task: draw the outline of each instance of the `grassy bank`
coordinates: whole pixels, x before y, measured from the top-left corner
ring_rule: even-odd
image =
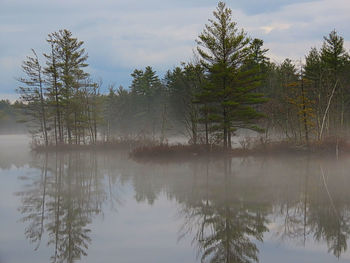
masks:
[[[56,152],[77,151],[87,151],[94,150],[98,151],[109,150],[128,150],[130,151],[138,147],[149,145],[156,145],[156,142],[148,140],[126,139],[121,139],[119,140],[115,140],[107,142],[99,142],[92,144],[66,144],[50,145],[46,146],[41,144],[31,144],[31,150],[35,152]]]
[[[197,145],[193,145],[177,144],[175,145],[161,144],[159,145],[151,146],[146,146],[138,147],[134,149],[130,152],[130,156],[135,159],[151,160],[154,159],[163,160],[167,159],[182,160],[187,160],[205,156],[223,156],[228,154],[228,151],[224,150],[222,147],[218,146]]]
[[[209,145],[167,144],[161,144],[158,142],[147,140],[124,139],[107,142],[99,142],[95,144],[73,144],[51,145],[47,146],[41,145],[32,145],[33,152],[57,152],[80,151],[92,151],[121,150],[130,152],[130,157],[136,160],[170,160],[176,160],[183,161],[197,159],[203,157],[225,157],[223,156],[234,157],[264,156],[299,155],[315,155],[340,156],[350,153],[350,145],[346,139],[327,138],[321,141],[316,141],[312,142],[308,145],[288,141],[268,142],[257,141],[249,145],[242,145],[238,148],[234,148],[229,150],[217,145]]]
[[[221,157],[225,156],[234,157],[263,156],[299,155],[317,155],[338,156],[350,153],[350,144],[344,139],[328,138],[322,141],[317,141],[313,142],[308,145],[285,141],[262,143],[257,143],[248,148],[236,148],[228,150],[218,146],[196,145],[185,145],[181,144],[173,145],[164,144],[160,145],[149,145],[135,148],[130,152],[130,156],[135,159],[140,160],[189,160],[205,156],[216,157]]]

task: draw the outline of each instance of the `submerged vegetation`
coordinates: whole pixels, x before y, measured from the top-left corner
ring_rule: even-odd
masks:
[[[18,78],[22,85],[18,89],[23,109],[33,137],[33,145],[37,148],[53,147],[70,148],[77,145],[118,145],[114,142],[129,140],[134,142],[151,141],[158,147],[151,150],[163,150],[170,136],[186,135],[189,145],[202,145],[198,149],[212,149],[219,146],[226,151],[232,149],[234,136],[244,134],[248,129],[256,132],[265,143],[278,141],[301,148],[316,145],[324,145],[324,141],[334,138],[336,152],[339,153],[339,141],[345,141],[350,122],[349,107],[350,98],[349,94],[350,56],[344,48],[344,39],[334,30],[325,38],[321,49],[312,48],[305,58],[305,63],[295,63],[287,58],[280,64],[271,62],[267,56],[268,50],[263,47],[263,40],[249,37],[243,29],[239,29],[233,20],[231,11],[223,2],[219,2],[213,16],[197,39],[197,53],[193,61],[167,71],[164,78],[160,78],[151,66],[141,69],[135,69],[131,75],[133,79],[129,88],[110,86],[108,95],[101,93],[102,81],[96,81],[86,72],[88,56],[81,41],[74,37],[70,31],[65,29],[48,35],[47,42],[50,51],[43,54],[43,63],[35,51],[21,64],[25,76]],[[182,146],[172,146],[171,150],[190,149]]]

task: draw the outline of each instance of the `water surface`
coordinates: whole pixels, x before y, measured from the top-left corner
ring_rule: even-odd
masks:
[[[292,158],[258,158],[204,159],[179,163],[141,163],[130,160],[126,151],[95,152],[91,151],[62,153],[36,154],[30,152],[25,137],[15,136],[0,136],[0,262],[176,262],[267,262],[349,262],[350,256],[347,246],[350,233],[350,179],[348,159]]]

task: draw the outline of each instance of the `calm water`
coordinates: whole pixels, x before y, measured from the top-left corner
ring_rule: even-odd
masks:
[[[25,262],[153,262],[254,262],[258,260],[263,263],[298,262],[349,262],[350,256],[347,245],[350,234],[350,160],[292,158],[226,159],[214,160],[204,159],[193,162],[156,164],[135,162],[129,159],[126,152],[78,152],[34,155],[28,151],[26,138],[15,136],[0,136],[0,263]]]

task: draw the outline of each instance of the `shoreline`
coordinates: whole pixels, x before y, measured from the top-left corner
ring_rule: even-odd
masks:
[[[134,141],[126,141],[104,142],[93,144],[85,144],[81,145],[75,144],[49,145],[50,146],[37,145],[31,147],[32,151],[37,153],[50,152],[92,151],[110,151],[127,150],[131,159],[149,161],[166,160],[183,161],[207,157],[256,157],[267,156],[271,157],[286,156],[321,156],[338,157],[342,155],[350,154],[350,145],[344,138],[337,141],[331,138],[320,141],[311,142],[308,146],[305,144],[301,144],[285,141],[272,142],[261,144],[258,143],[250,147],[242,147],[229,149],[225,149],[221,146],[215,145],[209,145],[199,144],[195,145],[183,144],[161,144],[156,142]]]

